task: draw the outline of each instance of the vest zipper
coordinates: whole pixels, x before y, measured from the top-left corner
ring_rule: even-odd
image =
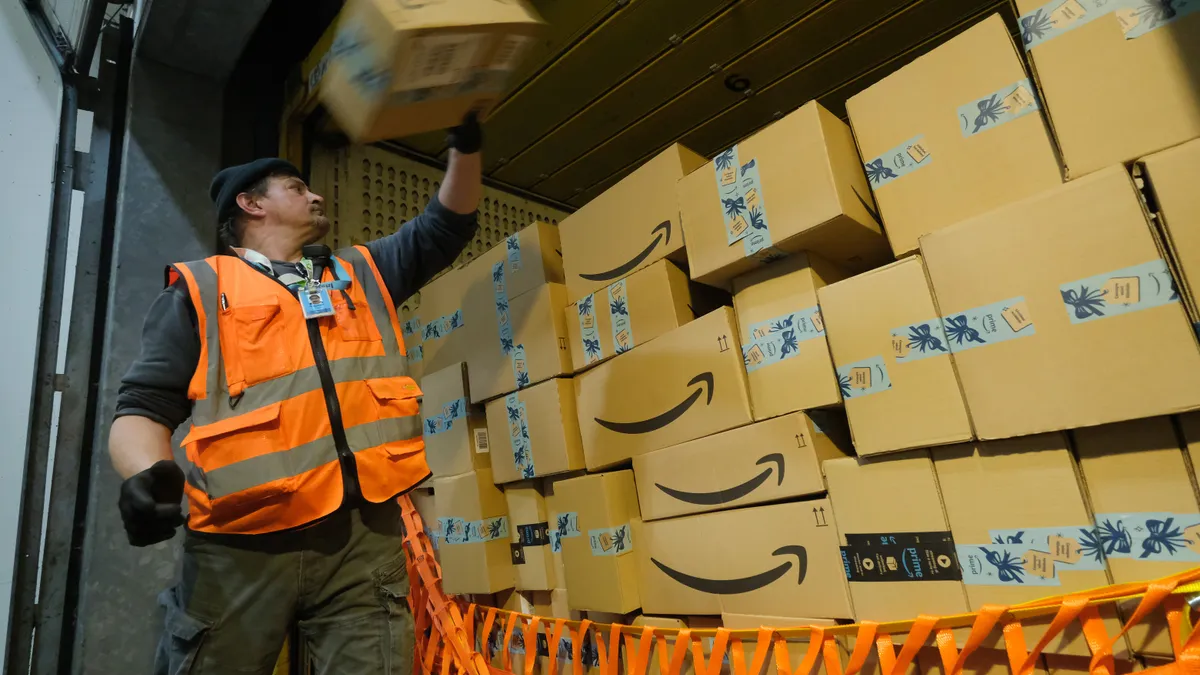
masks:
[[[361,495],[355,459],[346,437],[340,406],[328,359],[320,333],[319,318],[305,320],[310,346],[321,385],[333,436],[342,471],[343,485],[343,505],[359,502]],[[238,255],[238,259],[284,288],[293,299],[299,303],[297,296],[275,276],[268,275]]]

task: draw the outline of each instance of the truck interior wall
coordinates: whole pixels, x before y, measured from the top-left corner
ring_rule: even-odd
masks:
[[[0,3],[0,62],[7,64],[0,74],[0,203],[5,204],[5,239],[9,253],[5,275],[31,289],[41,289],[47,265],[46,255],[53,195],[53,178],[62,87],[58,71],[39,40],[25,10],[16,2]],[[0,428],[8,430],[0,442],[0,552],[0,634],[8,635],[14,556],[16,545],[37,352],[41,294],[37,292],[4,294],[0,304],[6,326],[0,333],[0,352],[6,356],[5,383],[0,389]],[[0,663],[4,662],[6,644],[0,644]]]

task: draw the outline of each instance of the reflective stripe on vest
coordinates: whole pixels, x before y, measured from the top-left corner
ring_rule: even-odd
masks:
[[[329,470],[339,459],[318,368],[296,298],[280,283],[236,258],[224,256],[174,266],[187,283],[201,330],[201,359],[188,394],[193,400],[192,427],[184,443],[191,466],[186,472],[191,508],[190,527],[205,531],[258,533],[297,526],[335,510],[342,498],[340,470]],[[417,404],[419,390],[407,375],[407,360],[390,297],[365,249],[355,247],[335,254],[350,273],[354,312],[335,291],[336,316],[319,319],[330,373],[342,405],[347,445],[359,460],[359,483],[367,500],[382,501],[411,487],[427,476]],[[272,515],[256,517],[256,508]],[[322,280],[333,278],[326,269]]]

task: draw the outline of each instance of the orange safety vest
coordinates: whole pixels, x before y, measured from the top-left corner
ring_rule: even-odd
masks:
[[[205,532],[256,534],[298,527],[339,509],[345,497],[340,457],[353,457],[362,496],[369,502],[381,503],[416,486],[431,474],[425,459],[419,408],[420,389],[408,375],[406,353],[395,307],[367,248],[358,246],[334,254],[343,278],[349,276],[353,310],[339,291],[330,292],[336,315],[306,321],[298,300],[284,284],[236,256],[218,256],[168,267],[167,284],[184,278],[196,313],[201,355],[187,392],[192,402],[191,428],[183,442],[188,461],[185,490],[190,504],[189,528]],[[333,269],[325,269],[321,281],[333,281]]]

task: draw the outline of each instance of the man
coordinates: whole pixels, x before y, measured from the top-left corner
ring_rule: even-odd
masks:
[[[414,625],[406,603],[408,587],[396,497],[428,478],[418,412],[419,389],[407,375],[404,348],[395,307],[456,258],[477,229],[476,211],[481,195],[480,127],[472,113],[449,134],[451,149],[445,180],[424,213],[385,238],[333,253],[311,245],[329,231],[322,197],[310,192],[295,167],[280,159],[265,159],[220,171],[211,187],[222,238],[231,253],[168,267],[167,286],[148,311],[140,356],[124,378],[108,445],[114,467],[124,479],[118,504],[131,545],[144,546],[170,539],[185,520],[180,503],[186,492],[189,504],[180,584],[159,596],[166,610],[166,629],[155,661],[159,673],[271,673],[290,627],[298,625],[321,674],[385,675],[411,672]],[[190,417],[184,468],[173,461],[172,431]]]

